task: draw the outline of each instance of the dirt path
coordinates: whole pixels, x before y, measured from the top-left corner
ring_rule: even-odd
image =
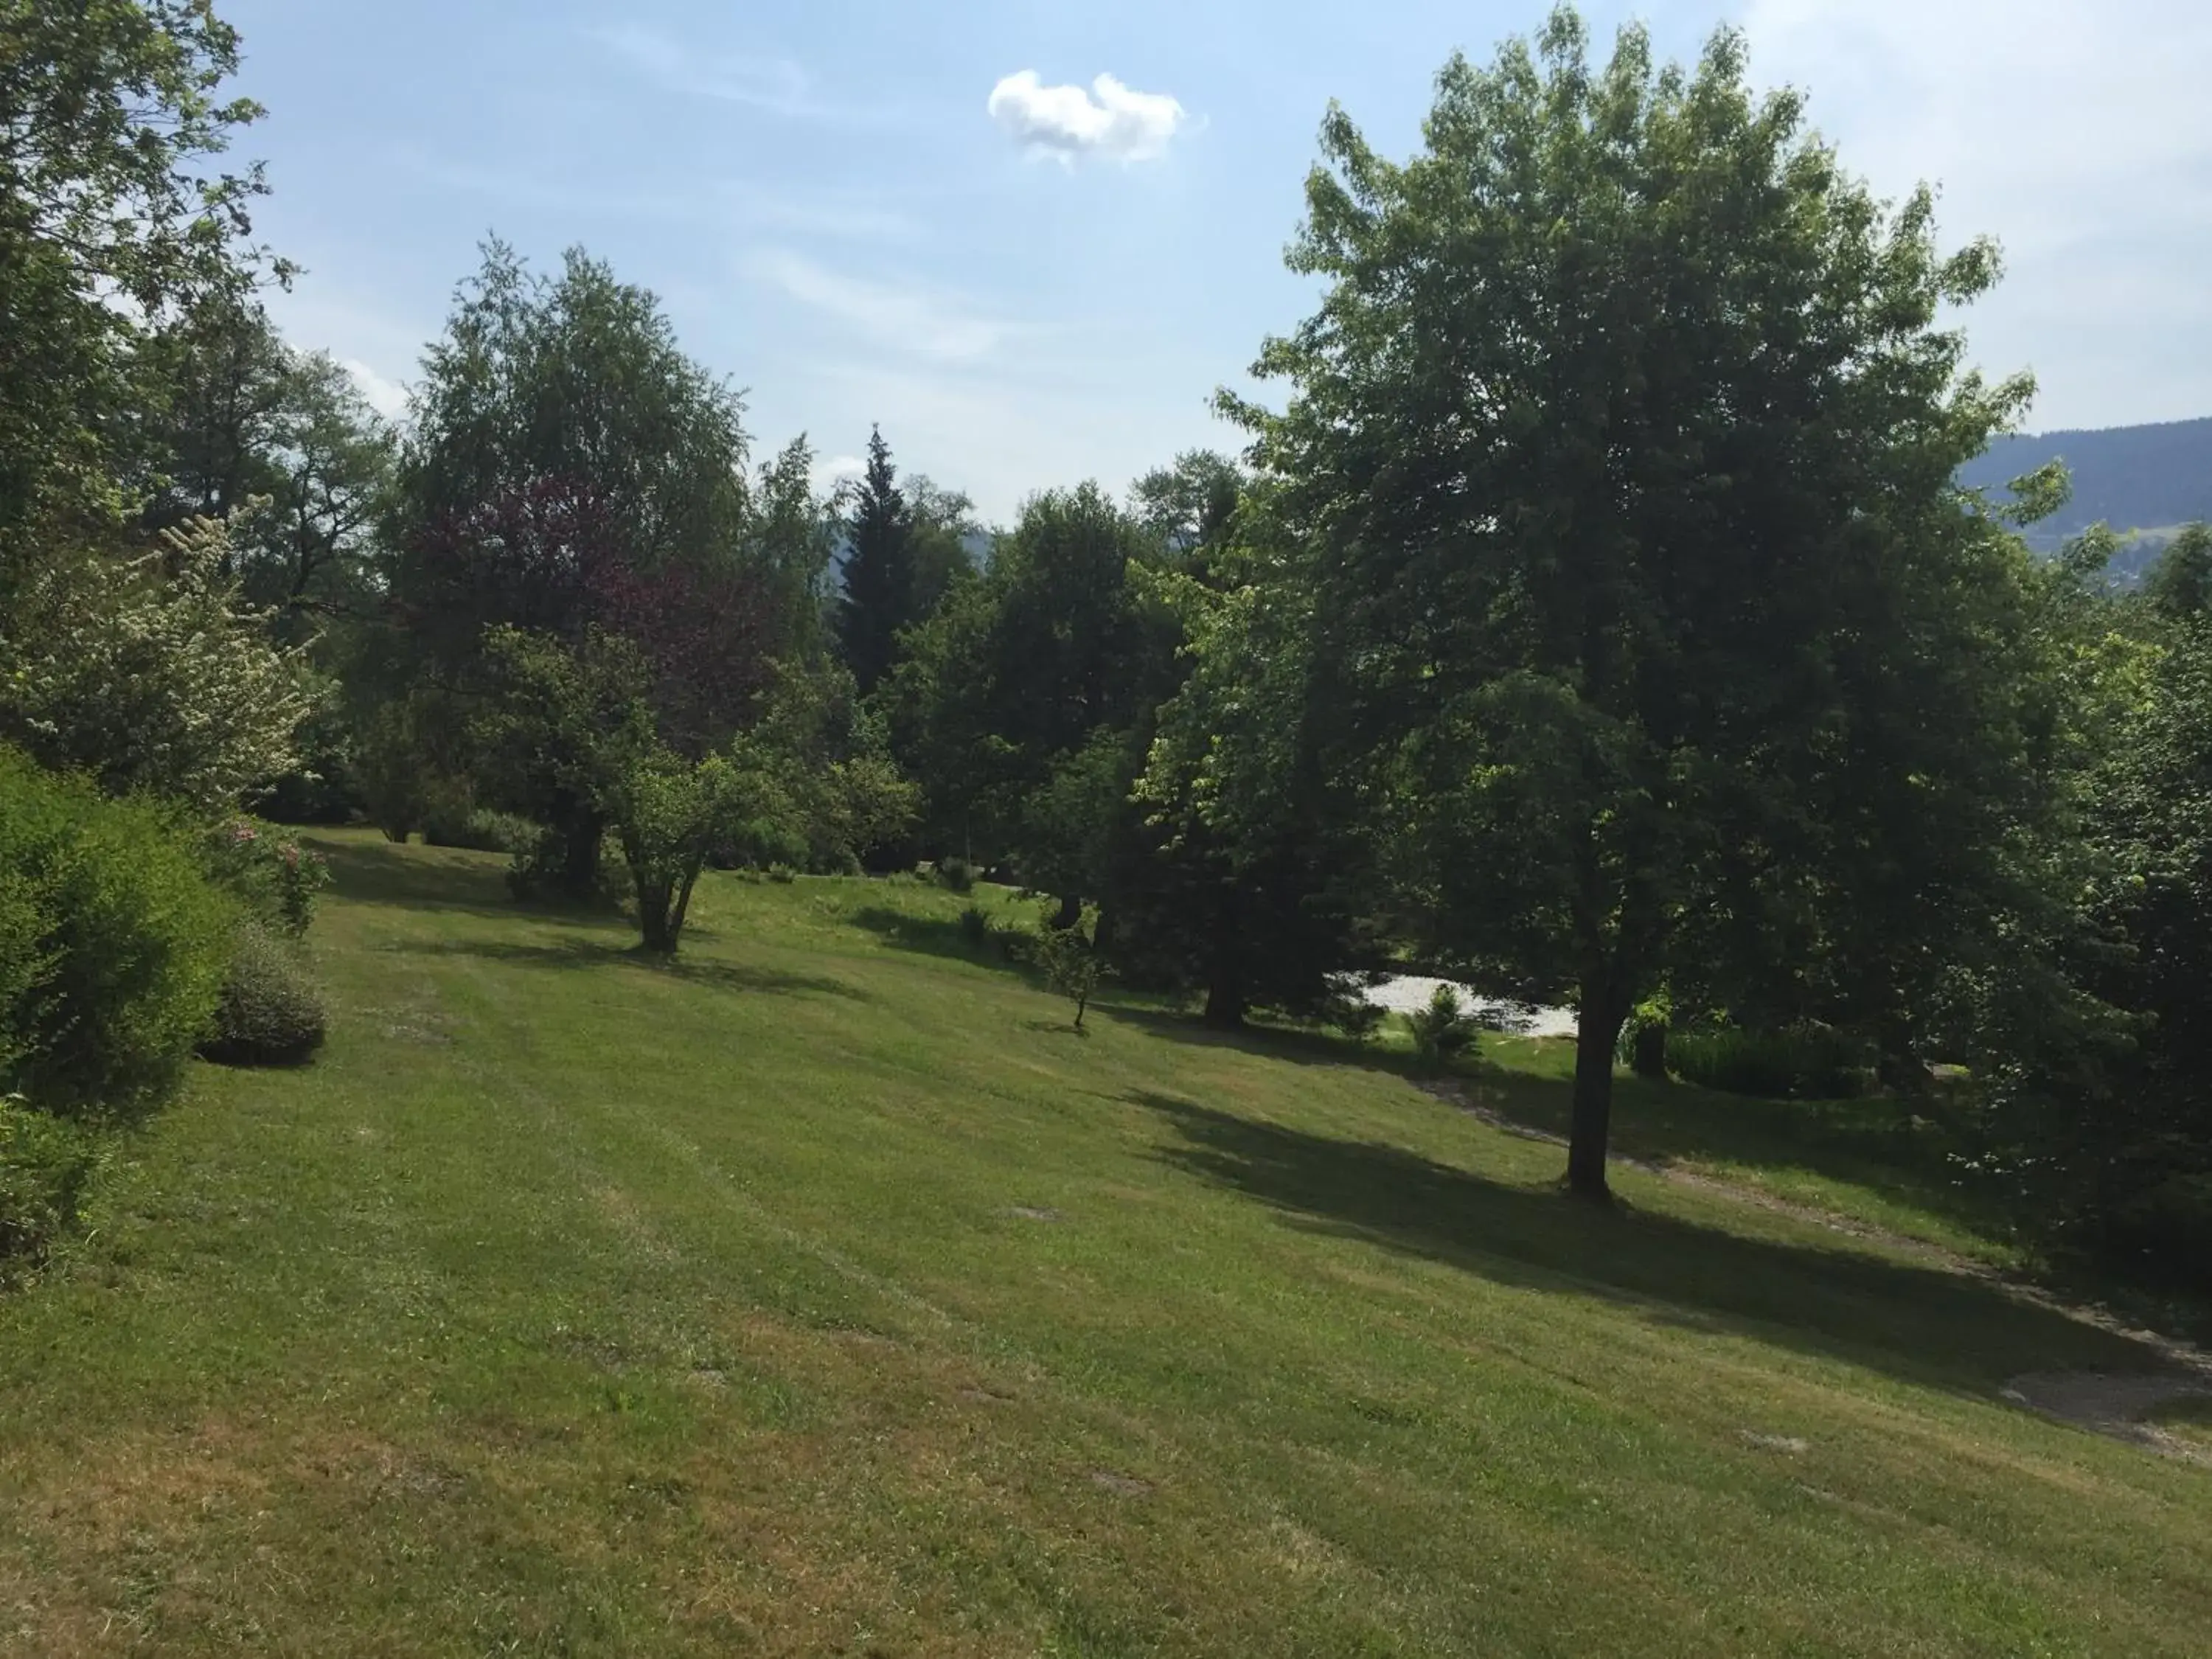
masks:
[[[2002,1397],[2021,1407],[2157,1452],[2212,1467],[2212,1453],[2148,1421],[2155,1412],[2180,1400],[2212,1397],[2212,1354],[2178,1339],[2136,1327],[2104,1310],[2067,1301],[2048,1291],[1939,1245],[1671,1163],[1655,1163],[1615,1155],[1608,1162],[1684,1187],[1869,1243],[1937,1270],[1983,1280],[2011,1297],[2141,1345],[2156,1352],[2170,1370],[2129,1374],[2063,1370],[2024,1374],[2008,1382]],[[1462,1082],[1441,1080],[1419,1084],[1423,1091],[1504,1133],[1565,1149],[1566,1138],[1505,1116],[1471,1097]]]

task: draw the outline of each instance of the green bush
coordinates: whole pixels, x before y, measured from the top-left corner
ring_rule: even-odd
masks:
[[[1663,1081],[1668,1072],[1667,1059],[1673,1020],[1671,998],[1663,991],[1636,1005],[1623,1024],[1616,1043],[1616,1059],[1644,1078]]]
[[[961,857],[954,856],[939,860],[935,866],[936,878],[940,884],[955,893],[964,894],[971,890],[976,878],[976,870],[971,861]]]
[[[156,1101],[174,1086],[193,1048],[208,1029],[228,959],[239,908],[207,878],[198,836],[167,810],[143,801],[108,799],[88,781],[46,773],[18,752],[0,748],[0,901],[9,911],[0,956],[0,1087],[23,1092],[35,1107],[65,1112],[89,1109],[131,1110]]]
[[[305,1062],[325,1039],[325,1018],[319,995],[292,947],[259,926],[250,924],[240,929],[217,1008],[214,1030],[200,1049],[207,1059],[234,1066],[295,1065]]]
[[[43,936],[45,924],[40,903],[40,890],[25,871],[0,867],[0,1007],[8,1016],[0,1024],[0,1086],[14,1076],[18,1062],[32,1052],[33,1033],[15,1017],[50,970],[52,961]]]
[[[1418,1058],[1431,1068],[1443,1069],[1455,1057],[1475,1051],[1479,1037],[1478,1027],[1462,1003],[1458,991],[1449,984],[1438,984],[1427,1006],[1403,1016]]]
[[[1684,1080],[1719,1091],[1768,1098],[1851,1099],[1866,1093],[1871,1070],[1863,1044],[1842,1033],[1815,1027],[1770,1034],[1730,1030],[1671,1034],[1667,1052],[1668,1067]]]
[[[20,1096],[0,1097],[0,1282],[4,1284],[11,1261],[40,1258],[76,1219],[82,1194],[99,1163],[99,1142],[87,1129],[28,1107]]]

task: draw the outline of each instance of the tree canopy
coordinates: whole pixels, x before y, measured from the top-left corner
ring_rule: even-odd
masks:
[[[1330,114],[1291,267],[1328,283],[1320,311],[1256,366],[1292,393],[1279,413],[1235,402],[1300,540],[1322,629],[1320,655],[1347,710],[1340,757],[1379,807],[1380,852],[1403,914],[1451,958],[1540,994],[1571,991],[1582,1013],[1571,1182],[1601,1194],[1614,1040],[1631,1005],[1739,936],[1717,914],[1771,939],[1771,910],[1807,902],[1839,839],[1832,796],[1854,744],[1897,738],[1883,703],[1933,633],[1963,640],[1985,621],[1962,589],[1990,570],[1986,527],[1951,480],[2027,397],[2024,380],[1990,387],[1962,371],[1963,337],[1941,319],[1994,282],[1998,261],[1986,242],[1939,252],[1928,191],[1887,212],[1805,129],[1798,94],[1751,91],[1741,35],[1723,30],[1692,71],[1657,65],[1637,27],[1598,64],[1579,18],[1557,11],[1534,43],[1510,42],[1487,68],[1456,58],[1441,73],[1420,155],[1400,166],[1378,156],[1342,112]],[[1960,752],[1946,744],[1923,756],[1940,790]]]
[[[252,805],[508,852],[517,895],[632,906],[647,949],[675,951],[706,867],[990,872],[1048,907],[1042,962],[1086,1002],[1101,974],[1228,1028],[1270,1018],[1370,1030],[1356,980],[1370,968],[1444,974],[1577,1012],[1570,1187],[1602,1196],[1617,1057],[1652,1079],[1692,1074],[1696,1044],[1805,1045],[1910,1115],[1957,1098],[1958,1168],[2045,1237],[2189,1273],[2212,1238],[2212,1122],[2204,1111],[2212,528],[2167,525],[2152,569],[2052,464],[2009,477],[2032,384],[1972,371],[1961,319],[2000,274],[1993,245],[1941,240],[1929,190],[1881,203],[1808,126],[1798,92],[1754,90],[1741,33],[1722,29],[1692,65],[1662,64],[1635,26],[1601,52],[1569,9],[1486,61],[1446,64],[1413,154],[1392,161],[1332,107],[1289,264],[1320,293],[1313,315],[1260,353],[1261,398],[1219,398],[1249,449],[1183,452],[1127,485],[1042,488],[1000,529],[870,432],[863,477],[825,491],[805,434],[757,455],[737,385],[688,354],[661,300],[580,248],[543,271],[495,238],[460,285],[400,418],[380,418],[342,364],[285,340],[261,301],[293,270],[252,241],[259,171],[222,159],[258,108],[225,94],[240,44],[208,5],[181,0],[0,0],[0,738],[34,764],[203,828]],[[1457,1018],[1437,1004],[1421,1040],[1437,1066]]]

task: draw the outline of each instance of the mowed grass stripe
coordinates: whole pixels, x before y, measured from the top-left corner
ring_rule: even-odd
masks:
[[[2207,1472],[2032,1417],[1998,1397],[2015,1370],[2146,1363],[2118,1339],[1796,1217],[1631,1173],[1624,1215],[1592,1217],[1555,1196],[1558,1153],[1449,1109],[1382,1066],[1266,1036],[1222,1043],[1140,1005],[1104,1009],[1079,1039],[1058,1004],[1003,967],[954,956],[960,898],[907,883],[714,881],[676,971],[629,958],[621,927],[509,907],[495,860],[334,839],[342,880],[315,943],[338,1018],[325,1057],[299,1073],[204,1073],[108,1188],[94,1237],[0,1316],[0,1645],[16,1650],[712,1653],[2191,1653],[2212,1611]],[[1826,1201],[1894,1212],[1897,1193],[1826,1173]],[[1526,1072],[1492,1081],[1536,1115],[1558,1085]]]

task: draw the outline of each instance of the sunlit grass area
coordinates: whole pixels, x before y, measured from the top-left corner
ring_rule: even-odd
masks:
[[[1617,1214],[1563,1200],[1557,1148],[1501,1130],[1413,1085],[1401,1057],[1278,1033],[1223,1039],[1168,1010],[1109,998],[1075,1034],[1066,1009],[959,927],[963,908],[1018,908],[997,889],[963,897],[914,882],[708,880],[676,965],[641,961],[620,921],[515,909],[494,859],[338,836],[323,842],[340,878],[313,940],[333,1008],[330,1047],[306,1070],[199,1073],[185,1101],[140,1133],[104,1185],[89,1238],[0,1310],[0,1649],[17,1652],[1009,1654],[2196,1654],[2212,1617],[2212,1472],[2022,1412],[2001,1395],[2021,1371],[2155,1365],[2134,1345],[1893,1244],[1709,1188],[1624,1169]],[[1621,1149],[1686,1158],[1907,1233],[1972,1245],[1980,1235],[1904,1176],[1788,1133],[1753,1104],[1623,1085]],[[1555,1053],[1494,1040],[1476,1087],[1539,1126],[1565,1110]]]

